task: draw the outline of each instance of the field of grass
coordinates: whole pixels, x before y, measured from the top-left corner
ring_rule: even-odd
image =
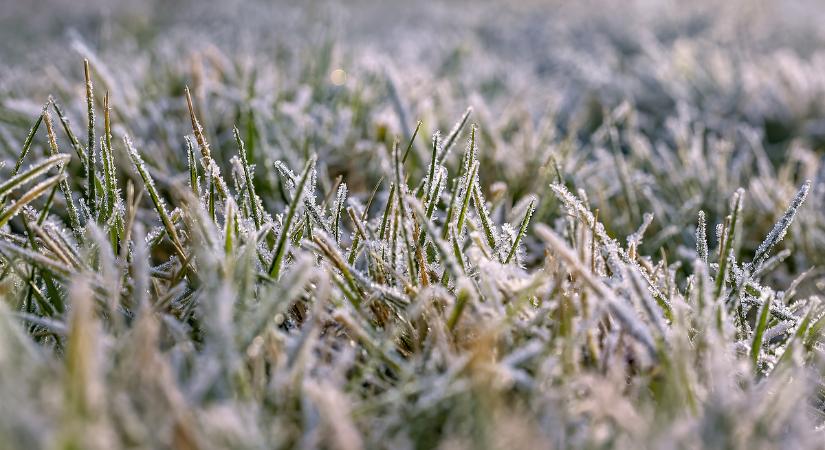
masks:
[[[37,16],[15,0],[0,0],[0,266],[0,449],[214,449],[333,448],[465,449],[604,448],[823,448],[825,423],[825,100],[825,8],[807,0],[679,4],[675,2],[432,2],[406,6],[367,1],[284,4],[254,0],[111,3],[49,0]]]

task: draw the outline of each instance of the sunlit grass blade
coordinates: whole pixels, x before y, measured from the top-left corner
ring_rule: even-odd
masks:
[[[29,190],[15,202],[0,213],[0,227],[4,226],[6,223],[20,211],[22,207],[28,204],[40,196],[65,179],[65,174],[61,172],[61,173],[45,180],[36,185]]]
[[[209,145],[205,138],[202,127],[196,115],[193,104],[190,91],[188,85],[185,88],[185,93],[186,101],[192,128],[194,134],[202,157],[211,159],[211,153]]]
[[[193,144],[188,136],[185,140],[186,144],[188,168],[189,168],[189,186],[196,198],[200,198],[201,196],[200,179],[196,160],[194,156]]]
[[[16,189],[21,187],[26,183],[52,168],[56,166],[62,166],[71,159],[70,155],[64,154],[57,154],[36,163],[23,173],[19,173],[0,185],[0,197],[4,196]]]
[[[74,203],[72,192],[67,180],[63,179],[59,183],[60,188],[66,201],[66,205],[69,218],[69,224],[75,234],[76,238],[81,236],[81,225],[79,215]],[[52,124],[50,113],[47,110],[44,116],[44,120],[46,127],[48,137],[50,153],[53,157],[60,154]]]
[[[109,98],[109,94],[107,90],[104,97],[103,110],[104,108],[104,135],[101,141],[101,157],[103,168],[103,174],[105,189],[105,210],[101,217],[104,220],[108,220],[115,213],[115,206],[119,201],[119,195],[117,187],[117,178],[113,151],[111,139],[111,124]]]

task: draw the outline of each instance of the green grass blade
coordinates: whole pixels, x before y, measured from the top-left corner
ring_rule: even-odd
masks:
[[[50,103],[48,101],[43,107],[41,113],[31,128],[24,142],[20,155],[16,161],[15,166],[11,174],[13,176],[17,174],[22,164],[32,145],[33,139],[41,124],[45,113]]]
[[[799,209],[804,202],[811,187],[811,182],[809,179],[801,186],[783,215],[775,224],[771,231],[757,249],[753,259],[749,266],[752,271],[758,270],[769,257],[770,251],[776,244],[782,240],[790,227]]]
[[[504,262],[505,264],[509,264],[512,260],[516,254],[520,243],[522,239],[525,234],[531,218],[535,210],[536,202],[534,198],[530,203],[524,217],[521,222],[518,233],[508,254]],[[595,236],[594,241],[595,243]]]
[[[68,162],[71,158],[69,154],[57,154],[36,163],[30,168],[22,173],[19,173],[0,185],[0,196],[4,196],[52,168],[56,166],[61,166]]]
[[[260,229],[262,224],[261,215],[258,210],[258,198],[255,189],[252,177],[252,173],[244,145],[244,143],[236,126],[233,131],[242,165],[247,193],[250,205],[250,209],[256,229]],[[190,179],[195,175],[190,173]]]
[[[65,199],[69,218],[69,224],[76,237],[80,238],[82,236],[81,225],[78,212],[75,206],[70,186],[67,181],[64,179],[60,181],[59,185]],[[47,110],[44,117],[49,143],[50,155],[55,156],[60,154],[58,148],[55,134],[53,128],[50,114]]]
[[[434,183],[435,174],[437,166],[437,155],[439,139],[439,133],[437,132],[433,135],[432,142],[432,151],[431,160],[426,177],[426,182],[419,191],[419,198],[425,198],[430,196],[430,192],[434,190],[433,181]]]
[[[189,184],[192,191],[196,198],[200,198],[201,196],[200,181],[197,164],[194,155],[193,145],[189,137],[185,138],[187,153],[187,159],[189,171]]]
[[[57,102],[52,99],[52,106],[57,115],[60,122],[65,133],[69,139],[71,145],[78,157],[83,167],[84,171],[86,170],[87,160],[87,156],[75,133],[72,130],[68,119]]]
[[[105,187],[105,211],[101,216],[103,220],[107,220],[114,214],[115,206],[119,200],[119,196],[117,188],[117,181],[112,142],[109,96],[108,90],[104,96],[103,111],[104,109],[104,135],[101,141],[101,156],[103,167],[103,175]]]
[[[96,154],[95,149],[96,145],[95,132],[95,117],[94,100],[93,81],[92,81],[88,59],[84,59],[85,86],[88,123],[87,164],[87,206],[89,209],[90,217],[96,217],[97,200],[96,197],[96,186],[95,182],[96,176]]]
[[[750,353],[751,359],[755,368],[759,361],[764,333],[767,328],[771,305],[774,298],[774,295],[768,295],[763,301],[762,305],[759,311],[755,331],[754,329]]]
[[[464,194],[460,211],[456,224],[457,232],[459,236],[462,234],[466,217],[466,216],[472,195],[472,191],[474,183],[474,179],[478,170],[479,166],[478,162],[475,162],[467,175],[464,190]]]
[[[418,121],[415,129],[410,139],[407,147],[405,151],[402,159],[402,163],[405,163],[413,147],[414,142],[420,129],[422,125],[422,121]]]
[[[184,252],[175,227],[166,209],[164,202],[158,193],[153,179],[148,171],[142,158],[133,145],[131,140],[128,136],[124,136],[123,141],[126,147],[130,157],[136,169],[143,180],[150,197],[167,234],[170,238],[182,264],[187,259]]]
[[[293,198],[290,203],[286,217],[284,220],[273,254],[273,258],[268,271],[270,276],[274,279],[278,281],[288,245],[289,232],[299,204],[302,203],[305,195],[304,188],[308,179],[315,166],[315,156],[313,155],[305,166],[300,179],[296,186],[295,192]]]
[[[395,161],[395,178],[398,189],[397,202],[398,208],[396,220],[400,229],[406,252],[407,266],[411,285],[417,285],[417,266],[411,239],[412,230],[409,230],[408,223],[408,217],[405,205],[407,186],[405,181],[402,177],[402,163],[399,153],[398,142],[396,141],[393,148],[393,153]]]
[[[461,118],[455,125],[445,139],[437,158],[437,164],[442,164],[448,155],[450,150],[455,143],[461,132],[465,126],[472,112],[472,107],[468,107],[465,111]]]
[[[479,217],[483,231],[491,250],[495,252],[498,246],[497,238],[486,206],[486,202],[481,192],[481,189],[476,179],[471,186],[473,203],[478,217]]]

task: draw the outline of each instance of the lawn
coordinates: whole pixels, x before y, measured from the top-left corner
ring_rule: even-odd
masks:
[[[284,3],[254,0],[162,2],[45,1],[37,14],[15,0],[0,0],[0,372],[0,449],[169,449],[376,448],[455,449],[614,448],[822,448],[825,419],[825,303],[825,34],[820,29],[825,7],[809,0],[711,3],[584,1],[378,3],[373,1]]]

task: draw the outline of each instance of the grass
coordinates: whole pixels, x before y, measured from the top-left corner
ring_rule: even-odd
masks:
[[[581,102],[574,113],[529,111],[537,104],[512,105],[491,91],[518,92],[532,71],[513,68],[523,78],[492,80],[445,65],[422,94],[414,65],[397,74],[376,69],[338,45],[289,42],[273,63],[245,57],[268,54],[263,40],[237,54],[184,42],[170,53],[161,30],[154,49],[124,65],[115,52],[96,52],[76,41],[81,57],[49,74],[50,86],[22,83],[0,97],[0,145],[5,152],[0,198],[0,448],[785,448],[819,448],[824,437],[822,264],[825,247],[821,150],[799,124],[781,146],[754,112],[727,111],[722,125],[717,112],[738,97],[721,86],[700,86],[707,98],[678,98],[679,110],[645,108],[642,88],[628,88],[638,101],[601,99]],[[662,69],[648,74],[671,95],[682,95],[690,84],[660,59]],[[501,64],[502,55],[470,53],[473,71],[485,72],[488,58]],[[526,83],[525,92],[554,91],[555,86]],[[76,123],[85,124],[88,139],[77,139]],[[645,46],[645,58],[667,58]],[[460,66],[461,51],[444,58]],[[486,39],[506,39],[509,28]],[[705,45],[688,37],[680,45]],[[720,42],[715,51],[734,52]]]

